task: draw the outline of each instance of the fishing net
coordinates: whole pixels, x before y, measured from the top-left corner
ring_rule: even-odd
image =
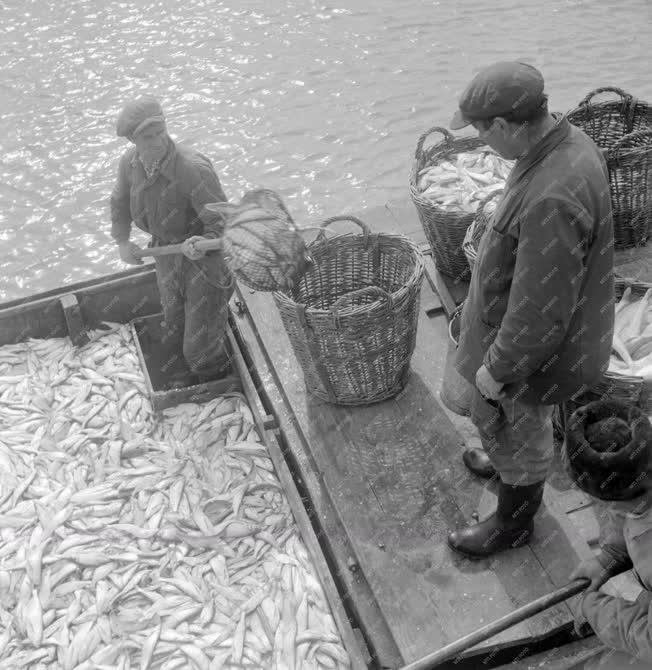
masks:
[[[311,264],[305,243],[280,197],[271,190],[258,189],[245,193],[239,204],[217,203],[207,205],[208,211],[221,214],[225,220],[222,242],[222,248],[228,265],[240,281],[254,290],[270,292],[291,288]]]

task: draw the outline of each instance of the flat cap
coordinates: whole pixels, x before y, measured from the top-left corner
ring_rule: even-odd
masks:
[[[474,121],[490,119],[494,117],[508,115],[525,116],[539,107],[544,100],[544,80],[542,74],[533,66],[517,61],[501,61],[487,67],[477,73],[460,97],[458,111],[454,114],[449,127],[454,130],[461,129]]]
[[[164,122],[165,118],[160,104],[156,99],[150,96],[146,96],[131,101],[125,105],[118,117],[116,125],[117,136],[130,138],[147,126],[152,123],[159,122]]]
[[[652,472],[652,425],[643,411],[639,408],[618,400],[592,401],[572,413],[566,428],[566,438],[562,452],[562,460],[570,477],[580,489],[601,500],[628,500],[638,497],[651,488],[649,478]]]

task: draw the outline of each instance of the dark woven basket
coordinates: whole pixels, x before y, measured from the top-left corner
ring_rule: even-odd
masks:
[[[307,389],[316,397],[340,405],[366,405],[393,397],[404,388],[408,378],[411,357],[415,348],[420,292],[424,269],[424,259],[416,244],[403,235],[373,234],[363,222],[352,216],[338,216],[325,220],[318,238],[307,247],[314,263],[291,290],[274,293],[275,301],[295,354],[303,370]],[[362,234],[345,234],[327,238],[324,231],[331,223],[341,220],[352,221],[362,228]]]
[[[485,141],[478,138],[455,138],[446,128],[434,127],[420,136],[417,145],[410,180],[410,193],[428,242],[432,250],[433,259],[439,272],[453,278],[467,281],[470,277],[470,270],[462,245],[467,230],[476,214],[459,211],[451,211],[443,209],[420,193],[417,186],[419,172],[424,168],[452,158],[456,154],[473,150],[487,145]],[[426,150],[423,149],[424,141],[434,132],[442,133],[444,139]]]
[[[477,253],[480,241],[488,225],[492,214],[487,213],[485,210],[486,205],[491,201],[502,194],[503,190],[488,195],[482,202],[479,207],[474,219],[466,232],[463,243],[463,249],[472,273],[477,257]]]
[[[613,212],[615,248],[621,249],[644,245],[652,233],[652,128],[645,130],[640,130],[626,135],[607,151],[607,162],[609,170],[610,188]]]
[[[576,409],[592,401],[599,400],[620,400],[637,406],[648,414],[652,414],[652,383],[648,382],[641,377],[625,375],[612,371],[607,371],[600,382],[580,396],[571,399],[561,404],[558,408],[555,417],[555,431],[563,436],[563,416],[569,417]],[[631,287],[632,293],[638,296],[643,296],[652,285],[648,283],[635,281],[630,279],[617,277],[615,281],[615,287],[617,303],[621,298],[627,287]]]
[[[652,233],[652,208],[649,201],[652,181],[648,181],[652,159],[652,136],[645,131],[652,131],[652,106],[615,87],[603,87],[592,91],[579,103],[578,107],[567,114],[568,120],[588,134],[604,152],[608,164],[614,223],[614,243],[617,250],[642,245]],[[595,96],[605,92],[616,94],[619,99],[600,102],[591,101]]]

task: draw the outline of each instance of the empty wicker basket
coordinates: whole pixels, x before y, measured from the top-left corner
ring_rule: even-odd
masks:
[[[603,87],[590,92],[567,117],[571,123],[586,132],[603,151],[606,157],[609,175],[614,224],[614,244],[616,249],[623,249],[645,244],[652,231],[652,106],[615,87]],[[600,93],[614,93],[618,98],[594,103],[593,98]]]
[[[295,354],[303,370],[307,390],[316,397],[341,405],[365,405],[390,398],[402,390],[408,378],[411,357],[415,348],[420,292],[424,269],[424,259],[416,244],[405,236],[371,232],[365,223],[354,217],[338,216],[326,220],[318,237],[308,248],[313,264],[291,290],[273,293],[275,301]],[[341,220],[353,221],[362,229],[362,234],[343,234],[327,238],[325,230],[331,223]]]

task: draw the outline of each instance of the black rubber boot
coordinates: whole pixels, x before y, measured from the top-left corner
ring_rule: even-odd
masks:
[[[449,533],[448,544],[454,550],[470,558],[478,559],[485,558],[501,551],[522,546],[528,543],[533,530],[533,519],[542,501],[544,486],[544,482],[523,486],[506,485],[501,481],[498,486],[498,503],[496,511],[486,520],[468,528]]]
[[[488,479],[492,478],[496,475],[496,471],[484,449],[476,448],[468,448],[464,450],[462,458],[465,465],[472,473],[480,477]]]

